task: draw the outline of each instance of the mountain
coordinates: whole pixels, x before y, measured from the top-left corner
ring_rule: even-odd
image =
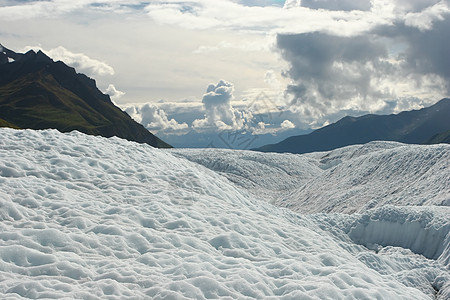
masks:
[[[319,151],[326,151],[350,145],[361,144],[376,140],[394,141],[411,144],[437,143],[448,141],[448,130],[450,130],[450,98],[444,98],[432,106],[418,110],[408,111],[390,115],[375,115],[371,114],[358,117],[353,117],[347,116],[337,122],[312,132],[306,135],[292,136],[276,144],[272,144],[263,146],[254,150],[265,152],[276,152],[305,153]],[[444,133],[447,132],[447,140]]]
[[[428,140],[426,144],[432,144],[445,143],[450,144],[450,130],[448,130],[446,131],[435,135],[430,139]]]
[[[55,62],[41,51],[35,52],[31,50],[24,54],[14,52],[0,45],[0,126],[19,128],[42,129],[54,128],[62,132],[76,130],[88,134],[109,137],[115,136],[140,143],[146,143],[156,147],[172,147],[155,136],[112,103],[109,96],[102,93],[96,86],[96,82],[92,79],[83,74],[79,74],[72,68],[60,61]]]

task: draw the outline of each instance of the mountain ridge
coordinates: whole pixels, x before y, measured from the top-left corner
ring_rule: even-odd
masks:
[[[19,128],[42,129],[54,128],[62,132],[76,130],[88,134],[109,137],[115,136],[140,143],[146,143],[156,147],[166,148],[171,146],[152,134],[140,124],[134,121],[129,115],[113,104],[109,96],[103,93],[97,88],[95,80],[83,74],[77,73],[75,69],[60,61],[55,62],[42,51],[35,52],[31,50],[23,54],[14,52],[0,45],[0,126]]]
[[[450,129],[450,122],[448,117],[450,114],[450,98],[444,98],[432,106],[418,110],[405,111],[398,114],[384,115],[378,115],[370,114],[357,117],[347,116],[334,123],[314,131],[306,135],[292,136],[276,144],[266,145],[252,150],[264,152],[275,152],[306,153],[320,151],[327,151],[351,145],[362,144],[377,140],[394,141],[410,144],[415,144],[438,143],[446,140],[445,132]]]

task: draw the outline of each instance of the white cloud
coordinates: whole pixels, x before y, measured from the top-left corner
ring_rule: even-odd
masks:
[[[41,17],[50,17],[70,12],[74,10],[79,9],[86,6],[86,4],[93,1],[78,0],[80,1],[62,0],[57,1],[27,1],[24,4],[23,1],[13,1],[12,5],[8,5],[0,7],[0,19],[10,20],[14,20],[30,18]]]
[[[231,102],[233,95],[234,87],[232,83],[223,80],[219,80],[218,84],[210,84],[207,89],[206,94],[204,94],[202,101],[205,111],[205,118],[194,120],[192,128],[200,130],[208,128],[222,130],[236,130],[244,128],[246,119],[251,118],[251,114],[249,113],[239,111],[232,107]]]
[[[265,73],[264,77],[264,81],[270,85],[273,88],[277,89],[281,87],[281,83],[277,75],[274,70],[269,70]]]
[[[105,91],[105,93],[109,95],[110,96],[112,100],[116,101],[117,100],[125,95],[125,92],[120,91],[116,89],[116,88],[113,84],[109,84],[109,85]]]
[[[280,127],[281,125],[281,128],[286,129],[291,129],[295,128],[295,124],[293,123],[289,120],[285,120],[281,123]]]
[[[148,14],[154,21],[164,24],[178,25],[194,29],[209,29],[249,31],[264,33],[271,32],[276,33],[285,32],[331,31],[337,34],[344,35],[357,34],[368,30],[381,23],[385,24],[393,21],[393,14],[380,14],[380,10],[362,11],[358,10],[348,11],[340,11],[318,10],[291,4],[284,7],[277,6],[251,7],[230,1],[224,0],[211,1],[203,0],[181,1],[169,0],[167,1],[154,1],[146,7]],[[382,6],[373,6],[379,8]]]
[[[127,12],[131,12],[133,6],[138,8],[142,6],[142,1],[136,0],[64,0],[31,0],[27,1],[13,0],[9,0],[7,4],[0,7],[0,19],[9,20],[14,20],[38,18],[55,18],[59,16],[69,15],[74,12],[79,12],[85,9],[92,11],[109,12],[120,13]]]
[[[141,106],[137,106],[133,105],[125,108],[125,112],[126,112],[136,121],[141,124],[145,127],[153,132],[163,131],[167,134],[173,133],[174,134],[184,134],[189,127],[186,123],[179,123],[174,119],[169,119],[166,112],[162,109],[151,103],[146,103]]]
[[[194,29],[210,29],[248,31],[263,33],[272,32],[302,32],[324,30],[347,35],[365,31],[377,24],[391,22],[392,16],[375,11],[334,11],[313,9],[296,5],[269,5],[263,1],[258,5],[249,5],[250,1],[212,0],[192,0],[188,1],[170,0],[154,0],[149,2],[145,9],[148,16],[160,24],[173,25]],[[0,19],[7,20],[17,20],[31,18],[54,18],[88,10],[92,13],[96,11],[121,14],[126,13],[141,13],[144,2],[127,0],[81,0],[77,1],[65,0],[47,1],[14,2],[15,5],[0,7]],[[381,0],[374,0],[375,4]],[[135,11],[131,7],[136,7]]]
[[[443,20],[445,15],[450,13],[450,10],[448,5],[444,0],[432,6],[428,7],[423,10],[419,12],[411,12],[406,14],[405,19],[405,25],[415,27],[423,31],[432,29],[433,22],[439,20]]]
[[[82,53],[74,53],[61,46],[48,50],[43,49],[39,46],[27,46],[23,51],[27,51],[31,49],[35,51],[40,50],[56,61],[62,61],[68,65],[76,69],[78,73],[83,73],[89,76],[108,75],[114,75],[114,69],[106,63],[92,58]]]
[[[358,1],[352,0],[286,0],[284,6],[285,8],[300,7],[306,7],[314,9],[322,9],[342,11],[363,10],[370,10],[371,6],[371,0],[356,0]]]

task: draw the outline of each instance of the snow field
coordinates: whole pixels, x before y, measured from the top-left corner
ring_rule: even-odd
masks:
[[[320,152],[301,155],[270,153],[262,153],[249,151],[217,149],[172,149],[171,153],[200,164],[224,176],[237,185],[254,194],[257,198],[266,200],[279,206],[304,213],[337,212],[349,213],[360,212],[390,204],[403,206],[408,205],[429,205],[450,206],[450,146],[445,144],[437,145],[406,145],[395,142],[376,141],[363,145],[354,145],[326,152]]]
[[[308,154],[304,156],[316,159],[319,167],[324,170],[320,175],[285,194],[278,198],[275,202],[276,206],[287,207],[297,212],[308,213],[333,212],[348,213],[363,212],[372,208],[382,207],[386,205],[407,206],[426,206],[430,205],[445,206],[450,206],[450,145],[445,144],[433,145],[408,145],[392,142],[374,142],[363,145],[351,146],[327,152]]]
[[[320,174],[322,170],[318,167],[315,159],[311,159],[303,156],[291,154],[282,154],[272,153],[268,154],[254,151],[222,149],[171,149],[170,153],[197,163],[202,165],[224,176],[236,185],[243,188],[247,191],[252,192],[257,198],[261,198],[272,201],[280,197],[283,193],[297,188]]]
[[[367,214],[350,216],[334,214],[300,215],[288,210],[278,208],[255,196],[254,191],[245,191],[246,183],[238,186],[219,173],[165,151],[115,138],[108,139],[76,133],[62,134],[53,130],[43,131],[0,129],[0,266],[0,297],[11,299],[33,298],[122,299],[246,299],[257,298],[280,299],[433,299],[437,290],[437,297],[443,299],[449,295],[448,254],[448,220],[442,207],[415,212],[409,208],[386,208],[386,212],[371,210]],[[371,220],[393,221],[396,215],[404,216],[406,227],[409,221],[418,220],[423,229],[447,227],[446,246],[434,245],[434,250],[418,249],[436,259],[428,259],[405,248],[406,243],[391,245],[393,238],[375,233],[382,227],[371,228]],[[256,156],[255,169],[266,163]],[[309,158],[298,160],[309,165]],[[255,175],[255,186],[262,185]],[[280,160],[281,155],[268,160]],[[381,217],[393,211],[391,217]]]

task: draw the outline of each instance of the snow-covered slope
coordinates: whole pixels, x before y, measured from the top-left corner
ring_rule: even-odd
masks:
[[[382,142],[378,141],[362,145],[350,146],[327,152],[320,152],[301,155],[289,154],[265,153],[237,150],[211,149],[173,149],[171,153],[191,160],[219,173],[246,190],[261,198],[280,206],[304,213],[333,212],[342,212],[346,213],[363,212],[371,208],[382,207],[386,205],[429,205],[450,206],[450,145],[407,145],[395,142]]]
[[[322,173],[322,171],[317,164],[316,160],[303,156],[292,154],[265,153],[252,151],[223,149],[171,149],[170,152],[177,156],[184,157],[192,161],[200,164],[224,176],[237,185],[251,192],[259,198],[271,201],[279,198],[285,193],[301,186]]]
[[[287,299],[432,299],[436,296],[446,300],[450,295],[448,263],[448,207],[391,207],[350,215],[331,214],[299,215],[292,211],[276,207],[238,186],[219,173],[167,151],[114,138],[108,139],[75,133],[63,134],[53,130],[43,131],[0,129],[0,298],[153,299],[248,299],[252,298]],[[404,232],[424,231],[421,241],[434,243],[420,246],[414,245],[414,236]],[[395,229],[387,235],[382,232],[392,225]],[[309,164],[309,157],[298,163]]]
[[[445,144],[433,145],[407,145],[391,142],[375,142],[364,145],[351,146],[328,152],[310,154],[305,156],[316,159],[324,172],[299,188],[275,201],[277,205],[305,213],[324,212],[342,212],[346,213],[363,212],[371,208],[382,207],[386,205],[427,205],[450,206],[450,145]]]

